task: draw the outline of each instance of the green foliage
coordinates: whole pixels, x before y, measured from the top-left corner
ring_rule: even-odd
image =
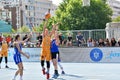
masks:
[[[59,22],[61,22],[60,27],[59,25],[60,30],[78,30],[83,29],[81,30],[88,29],[104,29],[107,22],[111,22],[112,11],[108,5],[103,2],[106,0],[90,0],[90,4],[92,5],[88,6],[84,6],[83,8],[82,4],[82,0],[64,0],[59,7],[56,12],[56,17],[55,15],[54,21]]]
[[[120,22],[120,16],[116,17],[118,18],[113,19],[113,22]]]
[[[42,24],[39,26],[35,26],[34,28],[36,33],[37,32],[41,32],[42,30],[42,26],[41,28]]]
[[[12,27],[12,33],[16,33],[16,29],[15,31]]]
[[[19,31],[17,32],[24,33],[30,32],[30,31],[29,27],[25,26],[23,26],[17,30]]]
[[[57,23],[56,19],[54,18],[56,17],[53,17],[49,19],[47,23],[47,27],[50,31],[52,29],[52,25]],[[37,30],[38,28],[38,31],[42,31],[43,30],[43,26],[45,22],[43,21],[44,22],[40,25],[41,26],[36,29]]]
[[[8,33],[4,33],[2,34],[5,38],[6,37],[11,34]]]
[[[106,0],[101,0],[105,3],[108,1]]]

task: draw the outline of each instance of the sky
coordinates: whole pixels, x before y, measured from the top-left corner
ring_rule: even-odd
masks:
[[[60,5],[58,4],[62,2],[62,0],[52,0],[53,2],[53,4]]]

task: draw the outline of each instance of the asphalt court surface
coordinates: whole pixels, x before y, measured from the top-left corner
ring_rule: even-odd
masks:
[[[64,70],[66,74],[64,75],[60,75],[57,80],[120,80],[120,64],[118,63],[61,63],[64,68]],[[24,73],[23,80],[46,80],[46,77],[43,75],[42,75],[40,63],[38,62],[23,62],[24,66]],[[0,70],[0,80],[12,80],[13,77],[16,70],[17,70],[17,66],[12,62],[9,62],[8,64],[10,68],[8,69],[4,68],[5,66],[4,67],[4,62],[2,62],[1,66],[2,68]],[[54,72],[54,68],[53,70],[52,62],[51,65],[50,74],[51,74],[50,76],[51,78]],[[59,75],[61,72],[60,67],[59,69]],[[16,80],[19,80],[19,76],[18,76]]]

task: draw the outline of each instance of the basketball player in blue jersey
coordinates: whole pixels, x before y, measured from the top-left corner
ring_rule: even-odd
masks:
[[[20,75],[20,80],[24,80],[22,79],[23,73],[23,66],[21,56],[21,54],[28,58],[29,58],[29,55],[25,54],[22,50],[22,44],[26,42],[30,37],[32,35],[29,35],[29,37],[23,41],[19,41],[22,39],[20,39],[20,35],[16,35],[15,37],[14,46],[14,52],[15,50],[14,59],[15,63],[18,67],[18,70],[17,70],[13,79],[14,80],[16,80],[16,77],[19,73]]]
[[[51,42],[51,53],[53,65],[55,70],[54,71],[53,79],[54,77],[55,79],[59,76],[58,72],[58,68],[57,61],[58,63],[57,58],[57,57],[59,53],[58,46],[60,42],[57,34],[57,31],[55,31],[54,36]]]
[[[54,37],[51,42],[51,53],[53,65],[55,70],[54,73],[53,78],[55,78],[55,79],[59,76],[58,71],[58,57],[60,61],[60,56],[58,47],[60,43],[58,34],[57,29],[54,34]],[[61,72],[64,74],[64,71]],[[62,70],[64,69],[62,68],[61,68]],[[61,65],[61,67],[62,67],[62,66]]]

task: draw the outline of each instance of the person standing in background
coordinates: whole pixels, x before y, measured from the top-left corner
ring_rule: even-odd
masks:
[[[77,45],[79,48],[84,41],[84,39],[80,32],[78,32],[78,34],[76,36]]]
[[[72,46],[72,39],[73,39],[70,33],[69,32],[67,39],[67,45],[65,46]]]
[[[39,48],[42,43],[42,35],[39,33],[37,37],[37,45]]]
[[[2,36],[0,36],[0,47],[2,44]]]

